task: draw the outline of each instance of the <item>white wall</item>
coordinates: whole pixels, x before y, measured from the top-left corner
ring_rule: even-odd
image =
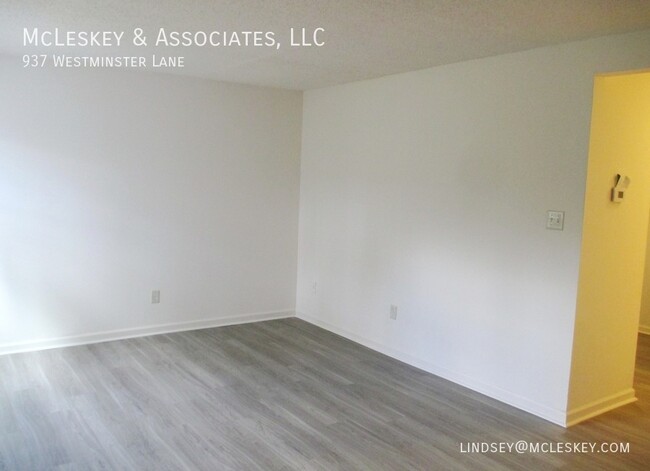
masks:
[[[594,73],[650,66],[650,31],[533,50],[307,92],[304,97],[297,311],[301,317],[402,359],[558,423],[565,423],[575,311],[593,79]],[[565,231],[545,230],[546,210],[566,210]],[[389,305],[399,306],[397,321],[389,320]]]
[[[136,333],[149,326],[278,311],[293,311],[295,303],[300,140],[302,93],[225,84],[203,80],[136,72],[77,70],[23,70],[18,57],[0,57],[0,323],[0,352],[52,344],[51,339],[91,334],[128,328],[121,335]],[[162,304],[149,303],[152,289],[161,289]]]

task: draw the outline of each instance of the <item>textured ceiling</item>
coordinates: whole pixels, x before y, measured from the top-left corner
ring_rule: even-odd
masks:
[[[129,35],[135,27],[143,27],[151,37],[161,27],[182,31],[274,31],[281,48],[229,47],[211,47],[156,50],[152,47],[142,50],[129,45],[120,47],[119,55],[150,55],[155,52],[185,56],[186,67],[172,72],[227,81],[295,89],[307,89],[342,83],[586,38],[650,28],[650,0],[303,0],[103,0],[0,0],[0,52],[17,55],[36,52],[34,48],[23,48],[23,27],[56,28],[78,31],[123,30]],[[288,31],[291,27],[324,28],[325,47],[289,47]],[[56,48],[46,52],[64,52],[85,55],[116,54],[115,50],[68,49]]]

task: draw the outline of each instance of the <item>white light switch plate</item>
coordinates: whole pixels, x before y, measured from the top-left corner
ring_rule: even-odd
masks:
[[[547,221],[546,228],[553,230],[563,230],[564,220],[564,211],[547,211]]]

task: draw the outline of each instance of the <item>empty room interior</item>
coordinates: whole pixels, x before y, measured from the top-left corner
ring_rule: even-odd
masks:
[[[0,470],[427,470],[648,469],[650,444],[650,3],[646,0],[442,0],[420,1],[330,0],[130,0],[7,0],[0,2]]]

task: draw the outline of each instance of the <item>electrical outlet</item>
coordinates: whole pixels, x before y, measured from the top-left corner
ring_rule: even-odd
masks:
[[[395,305],[391,305],[390,308],[390,312],[389,316],[391,320],[395,320],[397,319],[397,315],[398,307]]]
[[[160,290],[153,290],[152,293],[151,298],[151,302],[152,304],[156,304],[160,303]]]

